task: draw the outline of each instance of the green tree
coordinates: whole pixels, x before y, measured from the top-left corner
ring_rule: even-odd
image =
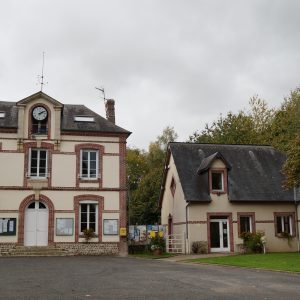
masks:
[[[287,188],[299,187],[300,185],[300,134],[298,134],[295,139],[292,140],[289,144],[289,148],[287,151],[288,158],[284,165],[283,170],[283,172],[285,176],[284,186]]]
[[[289,97],[285,98],[283,103],[280,108],[276,111],[271,125],[270,134],[270,139],[271,143],[274,147],[283,151],[287,152],[290,147],[290,143],[297,137],[300,131],[300,88],[296,88],[295,90],[290,93]]]
[[[148,151],[147,153],[142,150],[129,148],[127,152],[127,169],[129,192],[129,205],[128,210],[130,222],[132,224],[153,224],[158,222],[160,214],[159,212],[157,203],[160,191],[160,187],[166,151],[168,143],[177,140],[177,135],[173,127],[166,127],[161,135],[157,137],[156,141],[150,143]]]
[[[248,111],[242,110],[235,114],[229,111],[225,117],[221,116],[210,125],[206,124],[205,129],[200,133],[196,132],[189,138],[191,142],[209,143],[232,144],[261,144],[266,143],[269,139],[268,131],[269,131],[274,114],[274,110],[268,108],[267,103],[256,96],[249,100],[250,110]]]

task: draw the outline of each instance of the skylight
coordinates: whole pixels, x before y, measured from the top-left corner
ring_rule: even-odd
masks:
[[[4,118],[5,116],[5,112],[1,112],[0,110],[0,118]]]
[[[94,122],[94,117],[86,116],[75,116],[74,120],[78,122]]]

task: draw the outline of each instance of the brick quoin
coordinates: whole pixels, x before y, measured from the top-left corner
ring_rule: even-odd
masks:
[[[19,207],[19,215],[18,236],[18,244],[23,245],[24,245],[24,231],[25,211],[26,209],[31,202],[35,201],[35,196],[36,195],[32,194],[28,196],[27,196],[21,203]],[[48,244],[50,245],[54,243],[54,207],[52,202],[48,197],[44,195],[40,195],[38,201],[42,202],[43,203],[47,206],[49,215],[48,218]]]
[[[127,224],[126,203],[126,198],[127,193],[126,184],[126,138],[120,138],[119,150],[120,156],[120,170],[119,174],[120,178],[119,177],[120,183],[120,189],[124,189],[125,190],[119,192],[120,204],[119,202],[120,212],[120,227],[122,227],[126,228]],[[127,238],[125,237],[120,237],[120,254],[126,255],[128,253],[127,242]]]

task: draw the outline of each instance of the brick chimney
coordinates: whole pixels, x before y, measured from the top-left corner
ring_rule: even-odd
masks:
[[[114,125],[115,123],[115,101],[112,99],[107,99],[105,104],[106,116],[107,120],[113,123]]]

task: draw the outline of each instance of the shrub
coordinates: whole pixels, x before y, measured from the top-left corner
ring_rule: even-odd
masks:
[[[94,231],[92,228],[87,228],[83,230],[83,234],[86,241],[87,242],[92,238],[95,236]]]
[[[207,254],[208,252],[208,243],[205,241],[196,241],[192,243],[192,252],[196,254]]]
[[[249,232],[245,232],[241,234],[241,238],[243,239],[243,246],[246,251],[247,252],[258,253],[262,253],[263,251],[264,246],[263,243],[263,239],[264,233],[260,232],[253,233]]]
[[[151,238],[150,245],[151,250],[160,249],[164,251],[165,251],[165,242],[164,238],[161,237],[157,235],[158,236],[154,236],[156,237]]]

